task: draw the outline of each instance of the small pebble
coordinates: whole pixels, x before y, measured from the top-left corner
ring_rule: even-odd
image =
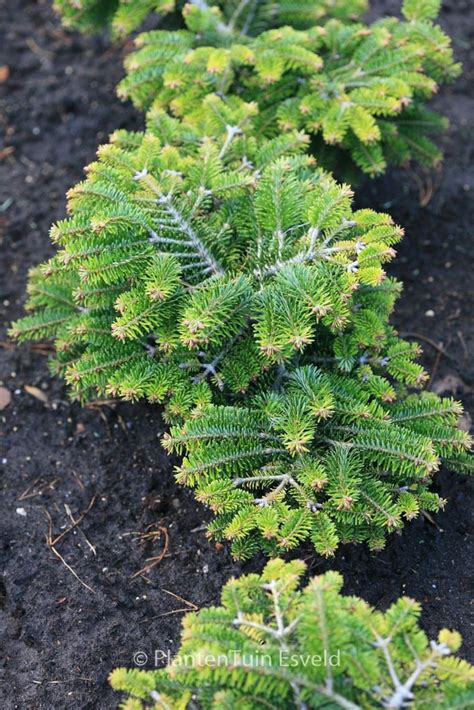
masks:
[[[430,309],[426,311],[425,314],[426,317],[430,317],[431,318],[435,316],[435,312],[431,309]]]
[[[26,511],[25,509],[21,507],[22,508],[17,508],[16,511],[17,514],[23,517],[26,517],[27,515]]]

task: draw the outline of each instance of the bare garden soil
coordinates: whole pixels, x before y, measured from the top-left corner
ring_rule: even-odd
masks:
[[[232,575],[263,566],[263,558],[244,565],[233,563],[225,546],[218,549],[206,538],[203,525],[209,516],[188,491],[174,484],[171,463],[158,444],[164,428],[157,406],[113,404],[83,408],[69,402],[62,383],[50,377],[47,366],[48,346],[12,346],[5,333],[9,322],[22,314],[27,270],[53,252],[47,234],[51,222],[65,215],[65,191],[82,177],[82,167],[92,160],[97,146],[117,127],[139,128],[141,119],[129,105],[122,106],[114,94],[126,45],[112,47],[106,38],[85,38],[63,31],[50,8],[51,0],[0,0],[0,385],[11,393],[11,402],[0,412],[1,548],[3,576],[0,582],[0,625],[3,630],[0,705],[4,709],[116,708],[117,698],[107,685],[107,674],[117,665],[133,665],[134,652],[145,651],[151,667],[155,650],[177,650],[182,614],[217,602],[221,585]],[[460,398],[472,414],[474,399],[474,176],[473,171],[474,97],[468,93],[474,84],[474,5],[468,0],[447,0],[440,19],[453,38],[457,57],[464,62],[464,73],[454,86],[442,90],[435,103],[451,120],[442,172],[423,175],[401,170],[357,187],[358,204],[388,210],[407,231],[392,272],[406,284],[394,321],[407,338],[421,338],[431,389]],[[423,603],[422,626],[432,637],[445,624],[460,630],[464,638],[463,655],[474,661],[474,634],[472,611],[471,484],[467,477],[442,471],[435,476],[434,488],[449,500],[444,512],[430,519],[422,517],[389,539],[386,549],[374,555],[362,546],[348,545],[329,562],[315,556],[309,545],[301,551],[313,575],[332,567],[344,573],[346,592],[358,594],[382,609],[403,593]],[[399,8],[397,0],[373,0],[373,15]],[[148,571],[149,558],[163,557]]]

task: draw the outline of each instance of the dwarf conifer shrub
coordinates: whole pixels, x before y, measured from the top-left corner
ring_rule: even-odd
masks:
[[[325,708],[352,710],[417,708],[466,709],[474,703],[474,669],[468,663],[453,656],[462,642],[457,632],[443,629],[436,640],[430,642],[417,623],[421,605],[408,598],[401,598],[384,613],[375,610],[361,599],[341,595],[342,577],[334,571],[314,578],[301,590],[299,585],[305,566],[299,560],[287,563],[277,559],[267,564],[261,576],[253,574],[229,581],[222,591],[221,606],[208,608],[184,617],[182,646],[167,668],[155,671],[116,669],[110,676],[112,687],[129,695],[123,710],[140,710],[153,707],[157,710],[205,710],[231,708],[242,710]]]
[[[231,540],[235,557],[247,558],[260,547],[272,555],[310,538],[320,554],[331,555],[341,540],[367,541],[372,548],[382,547],[385,535],[424,508],[436,511],[444,502],[426,487],[442,458],[454,468],[468,467],[469,437],[457,428],[460,405],[431,395],[406,396],[405,388],[422,384],[426,375],[415,361],[417,346],[400,340],[388,320],[400,287],[383,271],[403,233],[387,215],[352,208],[352,191],[318,168],[304,152],[307,136],[296,131],[274,139],[255,138],[255,106],[238,100],[225,102],[215,95],[204,98],[205,108],[195,129],[156,109],[150,114],[147,134],[119,132],[88,169],[88,178],[69,192],[70,218],[53,227],[52,238],[61,248],[51,261],[33,272],[29,287],[31,315],[13,325],[12,332],[17,339],[55,337],[57,355],[54,364],[79,399],[106,395],[164,403],[167,421],[175,425],[163,444],[184,456],[177,479],[196,488],[198,497],[218,514],[210,530],[215,537]]]
[[[451,80],[459,74],[459,65],[454,62],[450,40],[435,22],[441,0],[404,0],[402,7],[404,19],[384,18],[370,25],[361,22],[366,0],[303,2],[276,2],[251,0],[218,2],[196,1],[178,4],[187,29],[173,31],[154,31],[142,34],[136,40],[138,48],[126,61],[128,75],[119,86],[119,96],[132,99],[139,108],[160,107],[193,124],[205,106],[202,98],[216,93],[220,96],[239,95],[245,102],[256,101],[259,107],[258,134],[271,137],[282,131],[303,130],[312,137],[311,150],[321,164],[353,180],[360,171],[373,176],[383,173],[388,164],[406,164],[412,159],[430,167],[441,159],[441,152],[430,137],[446,128],[446,119],[426,108],[426,102],[443,82]],[[150,10],[166,12],[173,10],[174,2],[152,0],[101,2],[94,0],[56,0],[65,22],[87,29],[110,21],[116,33],[130,33]]]
[[[311,150],[321,164],[353,178],[354,166],[372,176],[382,173],[388,164],[403,164],[413,159],[429,166],[440,160],[442,154],[429,137],[447,126],[443,118],[427,109],[426,102],[442,82],[457,76],[460,66],[454,63],[449,39],[433,21],[439,9],[438,0],[419,3],[406,0],[403,4],[404,21],[386,17],[370,25],[333,17],[310,21],[311,13],[304,8],[292,12],[282,9],[279,17],[292,25],[266,30],[265,13],[242,14],[236,22],[226,22],[227,14],[206,3],[190,3],[182,11],[188,29],[173,32],[155,31],[141,34],[136,41],[138,49],[125,60],[128,74],[119,86],[119,96],[132,99],[139,108],[161,107],[190,123],[197,121],[204,109],[203,97],[216,93],[220,96],[237,95],[246,102],[255,101],[260,109],[257,122],[258,134],[270,137],[280,132],[303,130],[312,137]],[[308,22],[297,21],[300,16]]]
[[[288,24],[299,27],[305,27],[331,17],[354,20],[362,14],[367,7],[367,0],[302,0],[296,4],[293,0],[278,2],[270,0],[252,0],[217,2],[206,2],[202,0],[193,0],[188,3],[182,1],[164,0],[54,0],[55,9],[60,13],[65,25],[84,31],[98,31],[109,25],[115,35],[125,35],[136,29],[150,12],[163,14],[178,10],[193,14],[200,25],[209,28],[215,26],[239,33],[244,29],[248,32],[255,32],[262,27],[266,28]]]
[[[188,30],[143,35],[121,91],[149,110],[145,133],[118,131],[87,170],[87,178],[69,192],[69,218],[55,225],[50,233],[59,253],[31,274],[27,317],[12,325],[12,335],[20,340],[53,338],[57,349],[53,369],[64,376],[74,396],[82,400],[104,395],[163,403],[170,430],[162,444],[182,457],[176,479],[195,488],[197,497],[216,512],[210,535],[231,541],[233,554],[243,560],[260,549],[273,557],[309,538],[319,554],[331,555],[341,541],[365,541],[373,548],[382,548],[386,534],[424,510],[437,510],[445,502],[429,490],[429,479],[443,461],[454,469],[472,470],[469,437],[458,428],[460,403],[430,394],[410,394],[427,376],[415,361],[419,348],[400,339],[388,320],[401,286],[384,272],[403,233],[387,215],[353,208],[351,188],[337,183],[312,157],[319,132],[326,144],[338,143],[364,171],[375,174],[384,168],[389,140],[401,160],[417,155],[433,161],[435,150],[424,134],[435,121],[421,103],[435,88],[435,80],[456,74],[448,40],[431,22],[440,3],[435,0],[403,3],[407,24],[390,19],[368,28],[354,22],[365,2],[274,3],[234,2],[211,4],[198,0],[182,8]],[[267,566],[262,576],[251,575],[224,587],[223,606],[187,618],[182,653],[186,660],[156,673],[115,670],[111,683],[132,696],[125,707],[136,710],[153,701],[157,708],[314,708],[328,705],[347,709],[421,707],[467,708],[473,699],[471,667],[449,656],[460,646],[460,635],[446,630],[431,644],[417,626],[418,605],[403,598],[383,615],[357,599],[340,596],[341,577],[331,572],[297,591],[304,563],[276,560]],[[171,11],[167,2],[58,2],[66,16],[85,29],[112,22],[115,32],[129,32],[150,10]],[[206,663],[208,655],[220,658],[220,666]],[[307,663],[317,655],[330,663]],[[342,662],[331,665],[332,651]]]

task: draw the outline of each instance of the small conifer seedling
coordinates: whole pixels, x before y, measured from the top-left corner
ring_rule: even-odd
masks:
[[[342,577],[334,571],[314,578],[301,590],[299,585],[305,566],[298,560],[288,563],[277,559],[268,563],[261,576],[253,574],[229,581],[222,591],[221,606],[208,608],[184,617],[182,645],[177,655],[165,669],[152,671],[118,668],[110,676],[112,687],[130,697],[121,707],[125,710],[221,710],[235,708],[242,710],[296,710],[325,708],[348,710],[427,708],[466,710],[474,704],[474,669],[465,661],[454,656],[462,641],[458,632],[442,629],[436,641],[429,641],[418,623],[420,604],[408,598],[400,598],[385,612],[377,611],[360,598],[341,595]]]
[[[80,399],[103,395],[165,403],[167,420],[175,425],[164,445],[185,456],[177,480],[197,488],[197,495],[219,515],[210,529],[216,537],[232,540],[235,557],[247,558],[259,547],[273,555],[310,537],[318,552],[330,556],[341,540],[367,541],[374,549],[382,546],[386,534],[424,509],[436,510],[444,501],[427,491],[430,478],[442,459],[456,469],[467,465],[468,435],[457,428],[459,404],[430,395],[406,396],[405,387],[421,385],[426,375],[415,361],[418,347],[400,340],[388,321],[399,288],[383,271],[402,233],[388,215],[352,208],[352,192],[315,166],[313,159],[303,154],[308,138],[297,131],[274,139],[255,138],[255,105],[208,96],[197,129],[153,109],[146,134],[119,132],[88,169],[88,178],[69,193],[70,218],[53,227],[52,236],[61,248],[51,261],[33,273],[29,288],[31,315],[13,325],[12,334],[19,339],[55,337],[57,350],[56,367]]]

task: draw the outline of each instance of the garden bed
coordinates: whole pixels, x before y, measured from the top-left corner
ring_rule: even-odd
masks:
[[[183,611],[215,603],[223,583],[233,574],[263,567],[263,558],[244,565],[232,563],[225,547],[216,551],[201,529],[209,514],[195,502],[191,492],[175,485],[171,465],[158,444],[164,428],[158,406],[113,404],[83,408],[69,403],[62,384],[48,375],[46,347],[17,347],[7,342],[6,325],[22,314],[27,269],[52,253],[47,234],[50,223],[64,215],[66,190],[81,177],[81,167],[92,160],[96,147],[114,128],[140,126],[136,111],[120,104],[114,93],[126,47],[64,33],[50,9],[51,1],[20,2],[7,1],[0,12],[5,38],[0,48],[1,84],[0,124],[5,143],[0,144],[0,261],[3,278],[0,284],[0,380],[13,399],[0,414],[0,467],[2,478],[3,580],[0,592],[5,661],[0,688],[4,708],[114,708],[117,701],[107,684],[107,675],[116,665],[133,665],[133,653],[176,650]],[[471,167],[474,99],[467,94],[474,78],[472,41],[474,10],[468,2],[449,0],[440,18],[465,66],[461,79],[436,99],[437,108],[450,116],[452,128],[445,142],[445,163],[428,206],[420,207],[416,178],[401,170],[357,188],[358,204],[387,210],[407,229],[392,272],[406,283],[396,314],[396,324],[406,337],[421,338],[425,364],[431,375],[430,388],[459,397],[471,413],[474,400],[473,256],[474,182]],[[331,567],[344,573],[346,592],[359,594],[382,609],[402,593],[423,602],[422,626],[432,635],[443,626],[458,628],[464,636],[463,656],[474,660],[469,541],[471,484],[466,477],[440,472],[433,486],[449,501],[444,513],[408,524],[400,535],[390,537],[385,551],[372,555],[362,546],[346,546],[329,563],[315,557],[309,545],[302,550],[312,575]],[[399,3],[373,0],[374,12],[395,11]],[[430,178],[423,176],[423,198],[429,198]],[[149,572],[147,558],[164,556]]]

